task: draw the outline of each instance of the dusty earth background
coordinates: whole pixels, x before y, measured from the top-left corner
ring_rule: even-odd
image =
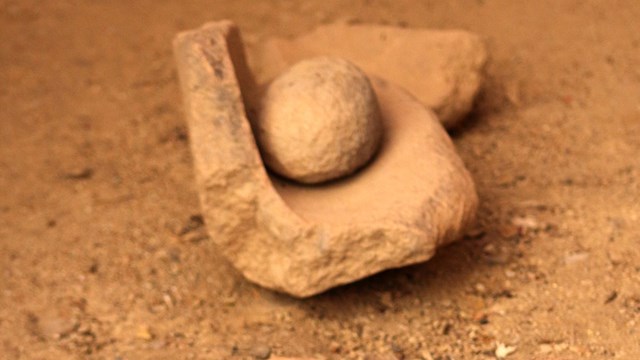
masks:
[[[172,358],[238,359],[276,355],[305,355],[329,359],[492,359],[498,342],[517,348],[507,359],[640,359],[640,39],[640,1],[522,1],[500,0],[452,1],[44,1],[0,1],[0,359],[38,359],[85,358],[109,359]],[[218,254],[202,228],[170,42],[175,32],[223,17],[238,22],[249,46],[271,35],[296,35],[324,22],[347,20],[417,27],[469,29],[486,37],[491,57],[487,82],[467,126],[454,133],[456,146],[476,179],[482,203],[479,226],[463,241],[444,249],[427,264],[387,272],[301,302],[248,284]]]

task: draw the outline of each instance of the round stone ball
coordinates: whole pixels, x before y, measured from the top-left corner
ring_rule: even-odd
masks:
[[[270,83],[265,91],[254,127],[258,145],[267,167],[279,175],[302,183],[313,184],[341,178],[354,172],[366,164],[374,155],[380,146],[382,135],[382,124],[376,96],[369,80],[362,70],[347,60],[331,57],[319,57],[299,62],[287,70]]]

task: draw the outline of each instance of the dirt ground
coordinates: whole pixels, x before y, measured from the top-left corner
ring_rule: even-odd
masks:
[[[498,353],[510,359],[640,359],[640,31],[639,1],[474,0],[434,1],[153,1],[0,0],[0,359],[231,359],[306,356],[322,359],[492,359]],[[184,119],[170,44],[174,33],[223,17],[238,22],[249,47],[271,35],[296,35],[322,23],[345,20],[416,27],[469,29],[485,36],[491,56],[486,84],[466,125],[452,134],[458,149],[476,180],[481,200],[480,224],[466,239],[443,249],[428,263],[383,273],[306,300],[297,300],[248,284],[217,252],[201,224]]]

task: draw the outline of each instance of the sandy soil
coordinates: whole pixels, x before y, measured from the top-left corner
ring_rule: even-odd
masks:
[[[337,359],[491,359],[498,350],[514,350],[506,359],[640,359],[640,1],[513,1],[509,0],[443,1],[108,1],[68,1],[0,0],[0,359],[51,359],[74,358],[119,359],[238,359],[282,355]],[[301,302],[248,284],[217,253],[201,224],[170,42],[175,32],[221,17],[238,21],[249,46],[271,35],[295,35],[318,24],[343,19],[417,27],[469,29],[485,36],[492,57],[486,84],[473,115],[453,137],[477,182],[481,199],[480,226],[460,243],[442,249],[432,261],[421,265],[389,271]]]

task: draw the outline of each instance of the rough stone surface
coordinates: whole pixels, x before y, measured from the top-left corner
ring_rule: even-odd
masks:
[[[373,162],[354,175],[342,180],[312,187],[286,183],[269,177],[261,160],[243,105],[243,95],[253,83],[242,54],[242,45],[236,29],[230,22],[209,23],[198,30],[178,34],[174,44],[190,133],[190,140],[204,219],[213,240],[230,261],[250,280],[261,285],[300,297],[313,295],[335,286],[356,280],[386,269],[422,262],[432,257],[437,247],[460,238],[475,217],[477,197],[472,179],[458,156],[450,139],[433,113],[400,88],[377,78],[371,79],[379,104],[384,133],[381,149]]]
[[[378,149],[382,135],[382,129],[376,97],[367,76],[353,64],[340,58],[319,57],[299,62],[276,78],[268,87],[261,101],[261,105],[253,126],[263,158],[268,167],[280,175],[304,183],[317,183],[342,177],[353,172],[368,162]]]
[[[265,83],[290,65],[302,59],[323,55],[342,57],[356,64],[368,74],[378,76],[404,88],[419,99],[422,103],[434,110],[445,127],[450,128],[458,124],[470,111],[482,80],[482,71],[487,57],[485,47],[480,37],[469,32],[457,30],[434,30],[401,28],[389,26],[367,25],[332,24],[318,27],[313,31],[293,39],[272,38],[256,46],[253,50],[250,58],[258,83]]]

